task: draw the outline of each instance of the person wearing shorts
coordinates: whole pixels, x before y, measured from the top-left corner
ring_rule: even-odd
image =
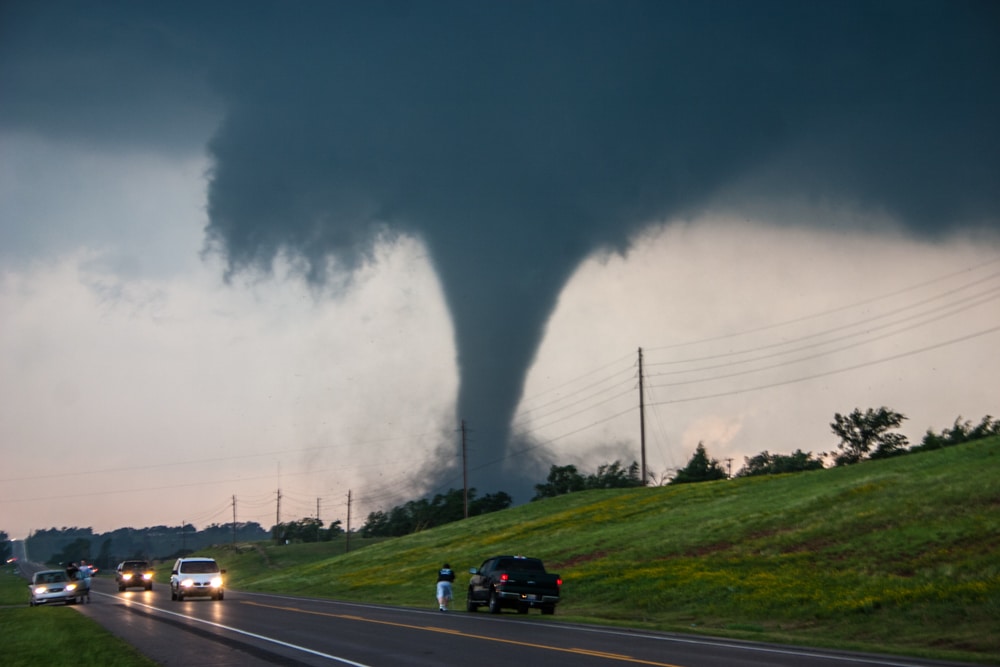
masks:
[[[450,602],[452,598],[452,583],[455,578],[455,574],[448,563],[444,563],[443,567],[438,572],[436,591],[437,599],[440,611],[447,611]]]

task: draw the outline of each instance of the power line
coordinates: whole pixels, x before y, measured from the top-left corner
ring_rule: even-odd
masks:
[[[864,335],[871,331],[885,328],[949,308],[953,310],[940,317],[928,319],[927,322],[936,321],[943,317],[979,306],[1000,296],[1000,285],[976,294],[967,296],[960,300],[946,303],[924,312],[916,313],[900,319],[871,328],[871,323],[942,298],[941,295],[867,319],[808,334],[792,339],[755,347],[698,357],[691,357],[683,359],[655,362],[647,364],[653,366],[674,365],[736,357],[765,350],[784,347],[803,341],[827,336],[835,332],[865,326],[869,327],[866,331],[854,333],[804,346],[797,349],[809,349],[845,339]],[[713,366],[677,371],[662,371],[657,374],[683,373],[697,370],[715,368],[732,363],[746,363],[746,360]],[[767,358],[788,353],[779,352],[757,358]],[[964,308],[955,308],[959,304],[966,304]],[[965,289],[972,285],[967,285],[959,289]],[[1000,275],[996,273],[991,279]]]
[[[884,294],[850,304],[807,315],[738,332],[697,340],[645,348],[650,351],[692,346],[711,342],[715,342],[775,329],[798,323],[831,315],[870,304],[948,280],[957,276],[970,273],[994,264],[1000,261],[1000,255],[979,264],[946,274]]]
[[[955,344],[1000,331],[1000,325],[970,334],[905,352],[862,363],[833,370],[757,386],[711,394],[661,401],[651,405],[663,405],[696,401],[729,396],[763,390],[839,374],[901,359]]]
[[[766,366],[723,374],[705,378],[666,383],[660,383],[653,385],[659,387],[670,387],[726,379],[761,372],[820,358],[855,348],[911,331],[932,322],[939,321],[971,307],[956,308],[912,326],[907,327],[819,353],[788,360]],[[800,350],[815,348],[816,344],[778,354],[766,355],[733,363],[743,364],[786,355]],[[698,368],[690,371],[679,371],[678,373],[692,372],[727,367],[731,364]],[[1000,287],[997,294],[973,305],[980,305],[986,301],[992,300],[1000,296]],[[864,332],[832,341],[826,341],[825,345],[839,340],[868,334]],[[895,322],[885,326],[891,326],[900,322]],[[884,327],[877,327],[873,330],[877,330]]]

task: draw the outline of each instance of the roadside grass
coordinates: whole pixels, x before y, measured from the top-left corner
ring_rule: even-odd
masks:
[[[460,574],[492,554],[511,553],[538,556],[565,580],[556,619],[968,661],[1000,665],[1000,462],[1000,437],[966,445],[830,470],[666,487],[578,492],[371,545],[352,539],[352,552],[344,553],[344,542],[280,546],[261,544],[220,547],[209,551],[226,568],[232,588],[433,608],[435,571],[447,560]],[[464,609],[464,578],[457,580],[455,608]]]
[[[131,646],[115,637],[100,625],[69,607],[62,605],[51,607],[28,607],[27,581],[15,573],[11,567],[4,567],[0,573],[0,644],[2,648],[2,664],[7,667],[98,665],[105,667],[154,667],[156,663],[146,658]]]
[[[28,581],[19,575],[14,567],[10,565],[5,565],[0,570],[0,606],[19,605],[27,606],[29,598]]]

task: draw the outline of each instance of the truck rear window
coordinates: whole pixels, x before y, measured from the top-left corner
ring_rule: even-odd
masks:
[[[498,569],[503,570],[508,570],[545,573],[544,567],[541,561],[536,559],[502,559],[498,564]]]

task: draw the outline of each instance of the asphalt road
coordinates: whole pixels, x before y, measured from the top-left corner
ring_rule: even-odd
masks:
[[[171,602],[167,585],[158,582],[150,593],[137,588],[121,593],[109,577],[98,577],[93,580],[91,602],[73,607],[104,626],[162,665],[200,666],[347,665],[374,667],[541,665],[556,667],[600,667],[639,665],[666,667],[843,667],[848,666],[909,667],[952,664],[883,656],[846,653],[662,633],[567,624],[535,612],[525,617],[509,611],[497,616],[460,610],[439,613],[431,602],[427,609],[402,608],[243,592],[228,590],[224,600],[191,599]]]

